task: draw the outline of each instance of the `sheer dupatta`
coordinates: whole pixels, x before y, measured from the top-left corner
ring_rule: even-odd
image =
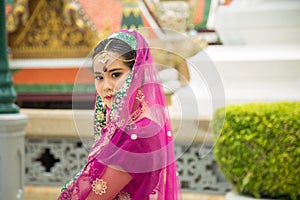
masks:
[[[123,40],[133,47],[136,51],[136,59],[132,71],[114,98],[114,102],[111,109],[105,108],[102,103],[101,97],[97,96],[95,107],[95,133],[96,139],[90,151],[87,164],[84,168],[65,189],[58,199],[86,199],[89,194],[94,191],[95,184],[101,185],[98,180],[104,175],[108,167],[129,174],[132,178],[130,182],[124,187],[119,192],[115,199],[126,199],[143,200],[149,199],[162,200],[166,199],[175,200],[180,199],[180,187],[178,178],[176,174],[176,160],[174,152],[174,147],[172,131],[166,100],[162,87],[159,81],[157,70],[153,63],[152,57],[149,46],[143,37],[137,32],[133,30],[123,30],[113,34],[108,38],[115,38]],[[119,177],[109,177],[115,179]]]

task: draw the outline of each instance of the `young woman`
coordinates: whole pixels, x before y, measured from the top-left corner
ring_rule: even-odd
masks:
[[[149,47],[142,35],[133,30],[123,30],[113,34],[98,44],[93,53],[93,65],[97,95],[95,105],[95,141],[90,151],[87,164],[63,189],[58,199],[81,199],[98,200],[102,199],[164,200],[175,200],[180,199],[180,187],[176,171],[176,162],[171,125],[167,109],[166,99],[159,81],[157,71],[153,63]]]

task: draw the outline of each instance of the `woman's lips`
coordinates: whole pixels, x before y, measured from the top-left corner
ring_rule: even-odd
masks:
[[[108,95],[104,97],[106,98],[105,99],[109,101],[114,97],[112,95]]]

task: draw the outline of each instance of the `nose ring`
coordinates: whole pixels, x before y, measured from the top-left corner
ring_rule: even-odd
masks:
[[[115,89],[111,90],[109,88],[108,93],[108,95],[112,95],[117,91]]]

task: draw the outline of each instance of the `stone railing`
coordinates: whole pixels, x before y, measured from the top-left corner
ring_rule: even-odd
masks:
[[[54,186],[58,187],[64,184],[83,167],[86,161],[88,153],[88,147],[91,143],[93,139],[92,132],[92,122],[93,112],[90,110],[80,110],[76,111],[68,110],[46,110],[22,109],[21,112],[27,115],[29,120],[26,130],[26,147],[25,151],[26,157],[26,175],[25,184],[28,186]],[[183,191],[192,192],[198,192],[210,194],[222,194],[231,189],[231,185],[225,180],[218,170],[214,157],[211,150],[213,143],[212,137],[205,137],[205,132],[210,121],[206,120],[199,121],[190,119],[184,120],[180,120],[176,114],[171,112],[173,126],[175,137],[175,151],[177,158],[177,165]],[[194,135],[189,135],[189,131],[194,133],[196,128],[200,130]],[[207,142],[203,143],[204,139]],[[184,133],[177,133],[179,131]]]

